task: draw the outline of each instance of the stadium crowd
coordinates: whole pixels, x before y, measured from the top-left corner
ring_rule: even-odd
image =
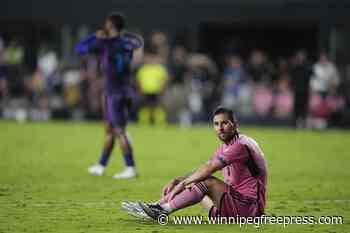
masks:
[[[190,52],[180,44],[172,46],[168,37],[162,32],[152,32],[146,43],[144,50],[135,52],[133,64],[133,80],[135,91],[130,118],[141,123],[162,124],[177,122],[182,126],[189,126],[194,123],[209,121],[214,106],[221,105],[234,110],[243,119],[265,119],[294,121],[296,127],[308,127],[325,128],[336,121],[349,104],[340,88],[344,79],[339,74],[337,67],[329,58],[326,53],[321,53],[317,61],[313,64],[308,61],[305,52],[300,51],[290,58],[285,58],[273,63],[264,50],[252,50],[249,58],[243,58],[237,53],[223,54],[223,64],[217,64],[212,58],[205,54]],[[102,103],[101,98],[103,83],[102,75],[99,70],[99,62],[95,56],[87,56],[68,65],[63,62],[56,51],[44,46],[38,52],[36,71],[27,73],[23,61],[25,50],[17,41],[4,42],[0,37],[0,110],[2,118],[9,119],[41,121],[53,118],[90,119],[98,119],[102,117]],[[307,107],[301,108],[297,96],[301,97]]]

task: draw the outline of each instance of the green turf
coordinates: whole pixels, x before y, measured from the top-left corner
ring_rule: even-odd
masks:
[[[273,215],[338,215],[344,218],[344,225],[291,225],[284,228],[279,225],[267,225],[257,228],[250,225],[240,228],[236,225],[171,225],[164,226],[135,219],[125,214],[120,207],[121,200],[157,200],[161,187],[173,177],[183,174],[205,162],[219,144],[210,127],[201,127],[185,130],[174,127],[162,128],[130,126],[130,131],[135,147],[136,160],[141,176],[137,179],[125,181],[116,181],[110,177],[123,167],[119,149],[115,150],[109,166],[104,177],[92,177],[87,174],[87,167],[96,160],[101,148],[103,135],[102,123],[62,123],[64,122],[18,124],[14,122],[0,121],[0,233],[29,232],[148,232],[152,233],[171,232],[331,232],[350,232],[350,154],[347,147],[350,143],[350,132],[340,131],[315,132],[311,131],[296,131],[292,129],[252,127],[242,127],[242,131],[256,139],[264,151],[268,161],[269,171],[268,202],[267,214]],[[175,213],[177,215],[206,215],[198,206]]]

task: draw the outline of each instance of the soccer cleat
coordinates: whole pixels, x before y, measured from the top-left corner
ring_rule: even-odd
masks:
[[[139,207],[141,207],[144,212],[145,213],[151,218],[155,220],[158,220],[158,217],[162,215],[168,215],[169,213],[162,208],[159,204],[149,204],[141,202],[138,202]]]
[[[123,201],[122,203],[122,207],[126,212],[132,216],[146,220],[146,219],[150,220],[151,219],[143,210],[139,205],[138,202]]]
[[[105,167],[99,164],[95,164],[88,168],[88,172],[92,175],[98,176],[102,176],[104,172]]]
[[[127,167],[120,173],[118,173],[113,176],[114,179],[127,179],[134,178],[138,176],[136,169],[133,167]]]

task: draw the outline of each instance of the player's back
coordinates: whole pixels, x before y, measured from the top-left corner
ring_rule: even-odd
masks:
[[[112,94],[119,93],[126,89],[130,86],[130,67],[132,60],[133,50],[127,48],[127,44],[126,40],[122,37],[115,37],[103,41],[101,61],[102,65],[102,69],[105,76],[105,90],[107,94]]]
[[[239,143],[243,144],[246,149],[246,152],[248,156],[248,160],[245,162],[246,170],[249,170],[250,178],[246,178],[247,184],[241,186],[240,192],[248,196],[252,196],[252,190],[254,195],[257,199],[261,209],[264,210],[266,205],[266,200],[267,178],[267,165],[264,154],[257,142],[252,138],[245,135],[240,135],[239,139]],[[244,183],[245,181],[241,182]]]
[[[121,93],[125,90],[128,90],[130,85],[130,67],[132,60],[134,50],[143,47],[143,42],[142,38],[134,34],[130,33],[125,33],[121,36],[118,36],[110,38],[97,38],[96,33],[94,33],[79,41],[75,48],[77,54],[82,55],[90,53],[96,53],[101,54],[101,58],[102,68],[105,77],[105,93],[108,95],[119,93]]]
[[[257,177],[262,180],[266,183],[267,175],[267,166],[264,153],[256,141],[252,138],[245,135],[240,135],[240,139],[239,137],[240,143],[241,143],[246,146],[247,150],[247,152],[251,157],[254,161],[257,167],[258,171],[256,171],[257,173]]]

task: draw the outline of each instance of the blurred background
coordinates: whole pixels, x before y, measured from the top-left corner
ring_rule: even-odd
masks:
[[[102,105],[101,98],[103,79],[99,69],[99,58],[95,56],[78,57],[74,52],[74,46],[79,39],[96,30],[101,26],[107,14],[113,11],[120,11],[126,16],[128,30],[142,35],[146,41],[144,49],[135,53],[133,65],[133,80],[135,92],[130,116],[132,121],[150,125],[178,124],[183,127],[209,122],[213,108],[219,104],[234,109],[241,122],[247,124],[278,125],[324,129],[333,127],[350,128],[350,28],[346,25],[349,20],[350,2],[343,0],[278,0],[215,0],[159,0],[147,1],[143,0],[67,1],[35,1],[3,0],[0,9],[0,118],[21,121],[46,121],[52,119],[77,120],[102,120]],[[159,95],[157,103],[148,104],[146,95]]]

